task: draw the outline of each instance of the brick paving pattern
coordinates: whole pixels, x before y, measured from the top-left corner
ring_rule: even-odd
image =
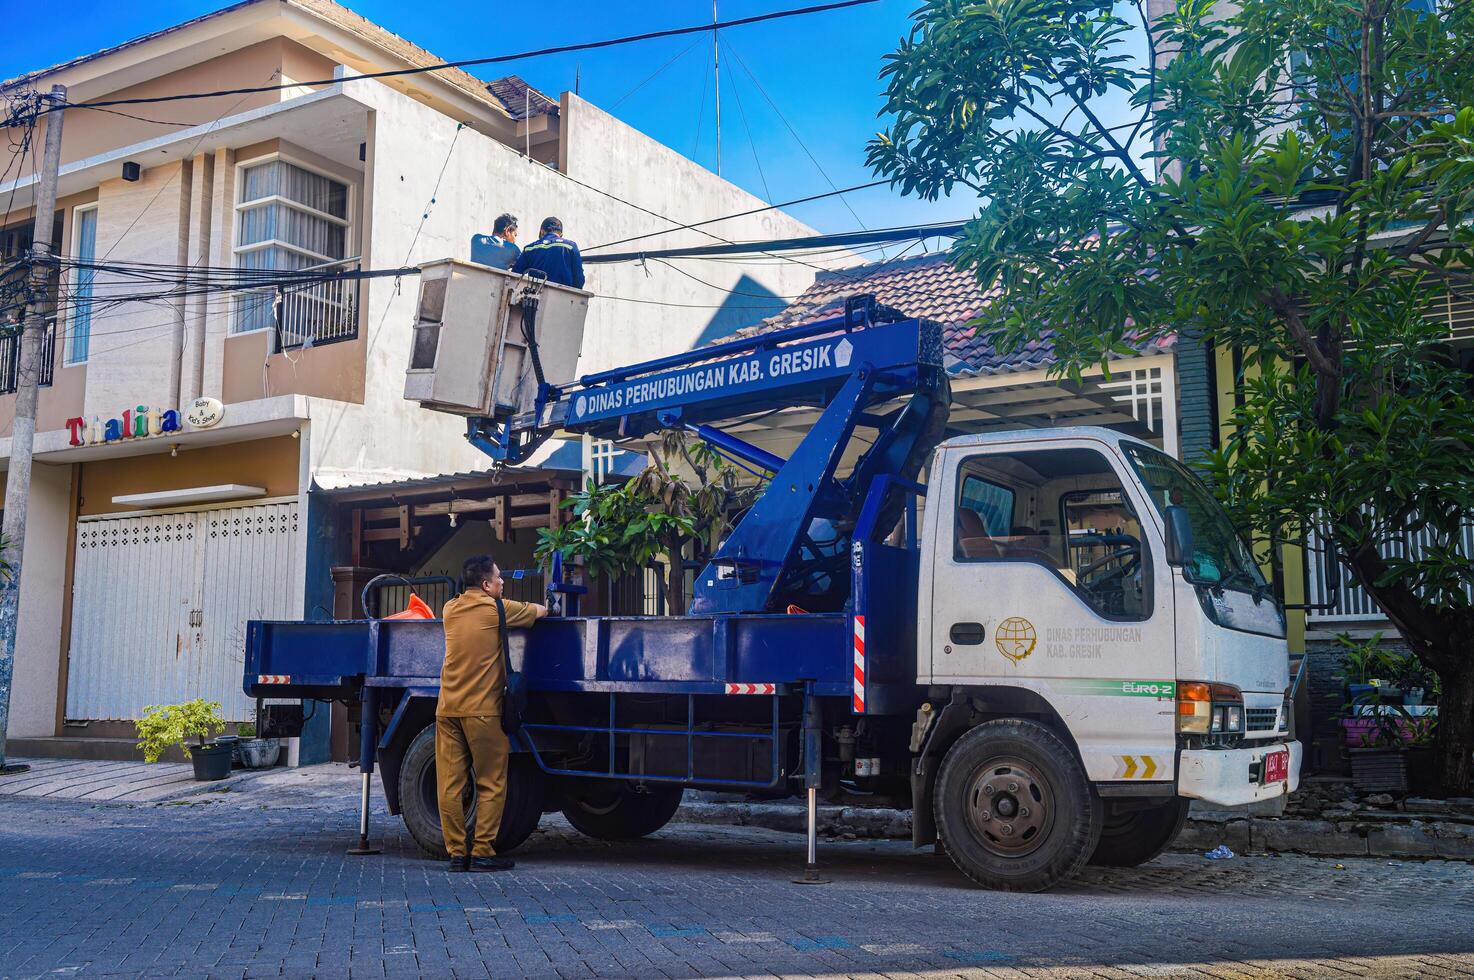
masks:
[[[350,778],[338,778],[325,794],[308,770],[269,792],[238,783],[172,803],[95,803],[14,797],[0,801],[0,976],[443,977],[971,976],[1474,977],[1474,864],[1251,856],[1217,864],[1179,853],[1134,870],[1093,870],[1069,886],[1045,895],[1008,895],[972,889],[945,861],[896,841],[829,842],[821,850],[830,885],[792,884],[803,856],[800,837],[752,828],[673,825],[645,842],[611,844],[583,839],[554,814],[517,856],[518,870],[503,875],[450,875],[420,856],[397,820],[375,814],[384,855],[357,859],[342,853],[356,833]]]

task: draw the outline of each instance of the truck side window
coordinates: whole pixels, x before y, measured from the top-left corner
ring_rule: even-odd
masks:
[[[978,455],[962,461],[959,477],[953,558],[961,562],[1029,562],[1046,567],[1098,614],[1112,620],[1137,621],[1150,617],[1150,556],[1138,518],[1118,477],[1103,454],[1089,449],[1059,449]],[[1002,486],[1003,479],[1015,490]]]

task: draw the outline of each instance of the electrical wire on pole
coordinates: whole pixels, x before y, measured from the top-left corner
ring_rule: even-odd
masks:
[[[365,73],[351,76],[204,92],[98,100],[68,104],[67,108],[92,109],[130,105],[149,104],[283,91],[305,87],[323,87],[358,81],[402,77],[448,70],[503,63],[572,52],[592,50],[662,38],[687,35],[839,10],[876,3],[881,0],[834,0],[834,2],[776,11],[710,24],[705,23],[594,41],[555,46],[501,55],[445,62],[422,66]]]
[[[718,0],[712,0],[712,42],[713,76],[715,95],[715,153],[716,171],[717,177],[721,177],[721,100],[718,34]]]
[[[17,636],[17,630],[35,435],[46,302],[52,270],[49,263],[32,263],[20,345],[16,397],[5,491],[3,559],[9,571],[0,594],[0,775],[29,768],[7,765],[5,752]],[[32,255],[50,255],[53,232],[62,142],[62,127],[67,89],[57,84],[50,92],[43,160],[36,194]]]

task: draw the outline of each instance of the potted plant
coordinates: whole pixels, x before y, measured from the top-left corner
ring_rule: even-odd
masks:
[[[146,707],[142,717],[136,724],[139,737],[138,747],[143,750],[146,763],[156,762],[168,748],[177,744],[193,765],[196,780],[207,781],[225,779],[230,775],[231,746],[208,741],[225,729],[220,702],[196,699],[178,705],[159,705]],[[192,746],[189,741],[192,737],[198,740]]]
[[[262,769],[274,766],[278,759],[281,747],[280,740],[276,738],[258,738],[254,723],[246,722],[237,726],[237,733],[240,739],[238,746],[242,761],[245,767],[251,769]]]

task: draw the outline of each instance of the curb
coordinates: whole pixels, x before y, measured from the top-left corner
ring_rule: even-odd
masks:
[[[1445,859],[1474,862],[1474,824],[1370,812],[1335,821],[1327,820],[1245,817],[1211,820],[1190,819],[1169,850],[1203,853],[1221,844],[1238,853],[1293,853],[1317,856]],[[673,819],[685,823],[755,827],[793,833],[805,833],[806,818],[803,806],[780,803],[721,803],[685,801]],[[832,806],[818,807],[818,828],[821,836],[860,839],[911,839],[911,819],[908,811]]]

